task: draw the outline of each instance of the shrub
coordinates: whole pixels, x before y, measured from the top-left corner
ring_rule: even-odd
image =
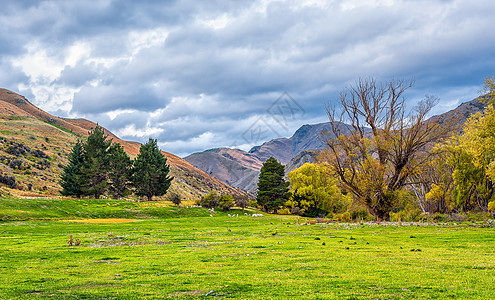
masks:
[[[302,211],[299,207],[295,206],[297,207],[292,207],[290,211],[291,214],[295,215],[299,215],[299,216],[303,214],[303,209]]]
[[[365,207],[361,207],[350,211],[350,218],[353,220],[359,221],[363,220],[366,221],[370,221],[374,220],[374,218],[368,211]]]
[[[393,213],[390,213],[390,220],[394,222],[398,222],[399,220],[403,221],[414,222],[418,221],[421,219],[425,220],[429,218],[429,215],[423,214],[421,210],[419,209],[411,209],[409,210],[401,210],[397,212]]]
[[[13,189],[16,188],[17,185],[15,177],[13,176],[4,175],[0,175],[0,183],[2,183],[8,186],[8,187]]]
[[[49,159],[50,157],[42,151],[37,149],[32,152],[32,153],[35,157]]]
[[[249,206],[252,207],[258,207],[258,201],[257,203],[256,199],[251,199],[249,202]]]
[[[488,203],[488,210],[492,212],[495,212],[495,201],[492,201]]]
[[[201,198],[201,203],[200,201],[201,206],[208,208],[215,208],[219,206],[219,197],[216,191],[214,189],[207,194]]]
[[[454,214],[456,213],[452,214],[448,217],[449,222],[450,221],[458,222],[462,222],[466,220],[467,218],[466,214],[462,213]]]
[[[234,197],[231,195],[229,195],[225,194],[227,195],[222,195],[219,200],[219,206],[221,207],[223,211],[228,211],[234,204]]]
[[[176,193],[170,193],[169,195],[169,199],[174,205],[179,206],[181,204],[182,200],[180,196]]]
[[[334,218],[338,221],[346,222],[350,222],[351,220],[351,216],[350,212],[345,212],[341,214],[334,214]]]
[[[245,208],[248,207],[250,203],[249,202],[248,198],[245,196],[238,196],[236,197],[235,198],[235,205],[239,207],[244,211]]]
[[[285,207],[283,208],[279,208],[281,209],[277,210],[277,214],[282,215],[287,215],[291,214],[291,210],[290,212],[289,208]]]

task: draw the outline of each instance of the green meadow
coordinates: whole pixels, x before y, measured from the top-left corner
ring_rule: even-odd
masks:
[[[203,208],[175,207],[165,202],[134,202],[110,200],[24,200],[1,199],[0,205],[0,299],[170,299],[402,299],[489,299],[495,297],[495,227],[484,223],[387,225],[358,223],[322,223],[302,225],[311,220],[295,217],[267,215],[260,217],[247,216],[240,210],[213,213]],[[259,212],[245,211],[250,214]]]

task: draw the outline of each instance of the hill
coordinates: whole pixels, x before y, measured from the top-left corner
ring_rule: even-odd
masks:
[[[428,120],[430,121],[442,124],[448,120],[455,120],[456,123],[460,125],[464,124],[468,117],[478,112],[483,111],[486,106],[487,102],[487,96],[481,96],[477,98],[467,102],[461,104],[456,108],[440,115],[433,116]]]
[[[66,119],[53,116],[40,109],[31,103],[23,96],[5,89],[0,89],[0,156],[1,188],[3,192],[21,196],[49,196],[59,195],[58,179],[63,166],[67,163],[67,156],[76,140],[82,136],[87,136],[88,132],[98,124],[84,119]],[[235,195],[244,195],[244,192],[225,183],[194,167],[188,162],[173,154],[162,151],[171,167],[171,174],[175,178],[169,191],[178,193],[187,199],[196,199],[203,195],[211,190],[216,190],[221,193],[227,193]],[[116,142],[120,143],[131,157],[135,157],[139,153],[140,143],[121,140],[105,128],[105,133]],[[15,184],[11,183],[15,178]]]

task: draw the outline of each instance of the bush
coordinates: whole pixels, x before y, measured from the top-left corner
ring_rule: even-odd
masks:
[[[492,212],[495,212],[495,201],[492,201],[488,203],[488,210]]]
[[[234,197],[231,195],[222,195],[219,200],[219,205],[222,209],[224,211],[228,211],[234,204]]]
[[[214,189],[207,194],[201,198],[201,200],[200,205],[207,208],[215,208],[219,206],[219,197],[216,191]]]
[[[350,218],[353,220],[360,221],[364,220],[365,221],[373,221],[374,219],[373,215],[370,214],[366,208],[362,207],[355,209],[350,211]]]
[[[350,222],[351,220],[351,216],[350,212],[345,212],[341,214],[334,214],[334,218],[338,221],[345,222]]]
[[[4,175],[0,175],[0,183],[2,183],[8,186],[8,187],[13,189],[16,188],[17,185],[15,177],[13,176]]]
[[[42,151],[37,149],[32,152],[32,153],[35,157],[49,159],[50,157]]]
[[[235,205],[239,207],[244,211],[244,209],[248,207],[250,203],[249,202],[248,198],[245,196],[238,196],[236,197],[235,198]]]
[[[249,202],[249,206],[252,207],[258,207],[258,201],[257,203],[256,199],[251,199]]]
[[[297,207],[292,207],[290,211],[291,214],[295,215],[299,215],[299,216],[303,214],[303,209],[302,211],[299,207],[295,206]]]
[[[467,220],[470,221],[483,221],[487,219],[488,217],[486,213],[484,212],[475,212],[471,211],[467,213]]]
[[[394,222],[398,222],[400,220],[402,221],[415,222],[419,221],[421,219],[425,220],[428,219],[429,215],[422,214],[422,211],[419,209],[411,209],[409,210],[401,210],[397,212],[391,212],[390,215],[390,221]]]
[[[291,213],[289,209],[290,208],[285,207],[283,208],[279,208],[281,209],[277,210],[277,214],[282,215],[287,215],[291,214]]]
[[[179,206],[181,204],[182,200],[180,196],[176,193],[170,193],[169,195],[169,199],[174,205]]]
[[[452,213],[454,214],[449,215],[448,220],[451,221],[458,222],[462,222],[466,220],[467,218],[466,214],[462,213],[457,213],[459,214]]]

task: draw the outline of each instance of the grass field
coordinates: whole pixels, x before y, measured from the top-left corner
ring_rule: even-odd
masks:
[[[0,299],[25,299],[38,298],[69,299],[143,299],[163,298],[194,299],[225,298],[250,299],[446,299],[489,299],[495,297],[495,228],[479,224],[386,226],[374,224],[345,224],[341,223],[301,225],[306,220],[283,216],[248,217],[240,211],[229,212],[240,215],[233,218],[222,212],[213,213],[201,208],[176,208],[162,202],[143,203],[109,200],[11,200],[1,199],[0,204],[0,216],[6,221],[0,222]],[[71,235],[74,245],[80,239],[80,245],[68,246]]]

